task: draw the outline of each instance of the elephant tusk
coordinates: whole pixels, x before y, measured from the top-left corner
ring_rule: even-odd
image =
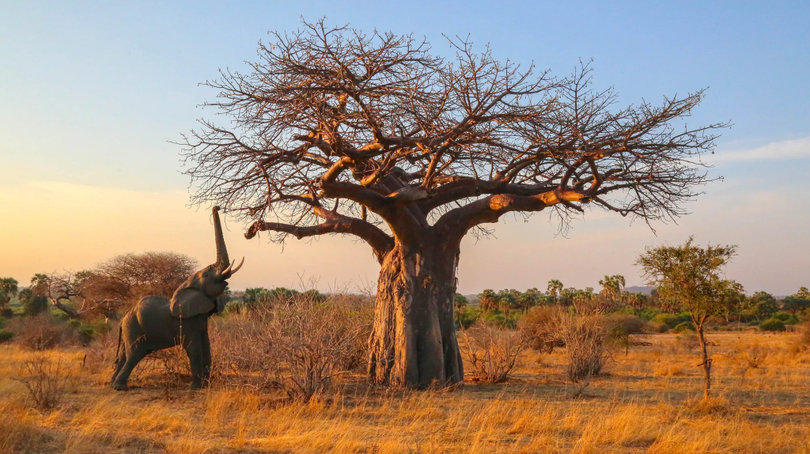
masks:
[[[227,267],[218,274],[222,275],[226,275],[225,276],[229,275],[233,266],[235,262],[235,260],[233,260],[229,265],[228,267]]]
[[[244,257],[243,257],[238,265],[230,270],[230,274],[233,274],[237,272],[242,266],[244,262]]]

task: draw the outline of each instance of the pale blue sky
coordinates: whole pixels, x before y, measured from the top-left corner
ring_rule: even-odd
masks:
[[[625,273],[629,284],[641,283],[632,261],[644,246],[681,242],[693,232],[700,243],[738,243],[740,254],[727,273],[751,291],[765,290],[780,294],[795,292],[799,285],[810,285],[810,249],[805,228],[810,224],[810,38],[810,2],[500,2],[128,2],[0,2],[0,200],[9,210],[2,219],[0,274],[26,280],[35,272],[86,267],[117,253],[170,248],[207,260],[209,230],[205,214],[185,208],[187,178],[182,176],[177,147],[166,142],[195,126],[194,119],[215,114],[195,107],[215,94],[196,83],[216,76],[218,67],[242,68],[268,30],[295,30],[302,15],[311,22],[325,15],[330,23],[425,36],[440,55],[450,53],[441,35],[468,35],[479,46],[489,42],[496,56],[551,69],[555,75],[567,75],[580,59],[594,59],[596,86],[615,85],[622,105],[710,87],[708,96],[689,123],[734,122],[719,140],[715,174],[727,180],[706,187],[707,195],[687,208],[695,212],[677,225],[660,226],[658,238],[642,225],[628,226],[628,220],[598,212],[575,225],[568,238],[554,237],[555,227],[541,214],[527,224],[512,221],[498,227],[497,240],[464,243],[460,269],[460,289],[467,294],[489,288],[544,286],[551,277],[579,287],[592,285],[604,274]],[[296,271],[320,276],[323,285],[376,278],[376,267],[366,248],[343,238],[291,245],[283,252],[276,246],[243,242],[240,225],[231,225],[230,242],[248,256],[243,274],[232,285],[293,285]],[[335,259],[319,265],[311,262],[319,253]],[[147,234],[134,225],[142,218],[151,223]]]

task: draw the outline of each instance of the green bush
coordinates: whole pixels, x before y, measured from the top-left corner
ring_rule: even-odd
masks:
[[[10,340],[13,338],[13,333],[4,329],[0,329],[0,344],[1,344]]]
[[[13,309],[7,307],[0,310],[0,317],[5,318],[11,318],[15,315]]]
[[[613,314],[634,315],[635,315],[635,309],[629,306],[626,306],[612,313]]]
[[[28,316],[35,316],[39,314],[49,311],[50,305],[46,297],[38,296],[31,296],[23,301],[23,313]]]
[[[663,313],[659,310],[651,308],[645,308],[639,311],[637,311],[633,308],[629,306],[626,306],[612,314],[623,314],[636,316],[644,319],[648,321],[652,320],[659,315]]]
[[[759,328],[763,331],[786,331],[785,325],[782,321],[774,318],[772,318],[760,323]]]
[[[458,324],[461,328],[466,329],[470,328],[474,323],[480,319],[481,315],[481,310],[478,308],[474,308],[466,307],[462,310],[456,312],[457,320],[456,320]]]
[[[796,315],[785,312],[779,312],[774,314],[772,318],[781,321],[786,325],[795,325],[801,322]]]
[[[79,327],[78,331],[78,335],[79,341],[83,346],[89,345],[93,339],[96,333],[95,329],[91,326],[84,325],[84,326]]]
[[[639,312],[638,316],[646,320],[651,321],[657,316],[661,314],[661,311],[651,308],[645,308]]]
[[[115,326],[113,323],[109,323],[104,321],[105,320],[101,320],[92,325],[93,329],[96,334],[106,334],[112,331]]]
[[[673,332],[677,333],[681,333],[685,331],[696,331],[694,324],[690,321],[685,321],[680,323],[673,328],[672,329]]]
[[[517,327],[517,322],[518,318],[513,314],[507,315],[499,311],[487,311],[482,314],[481,319],[488,325],[497,327],[513,329]]]
[[[672,314],[666,313],[661,313],[652,318],[652,322],[662,325],[662,330],[665,331],[672,329],[684,322],[688,322],[690,320],[688,316],[684,317],[683,315]]]

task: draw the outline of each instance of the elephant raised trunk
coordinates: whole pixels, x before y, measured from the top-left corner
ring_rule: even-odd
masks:
[[[220,271],[228,267],[230,262],[223,234],[219,214],[220,206],[214,206],[212,210],[213,214],[216,247],[217,253],[217,264]]]
[[[226,279],[239,270],[244,262],[244,257],[238,266],[237,264],[236,268],[229,258],[222,230],[220,218],[218,213],[220,209],[219,205],[212,208],[213,215],[217,255],[217,259],[216,263],[219,276],[224,279]]]

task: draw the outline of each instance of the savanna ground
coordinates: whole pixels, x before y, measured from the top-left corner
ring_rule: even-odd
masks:
[[[0,345],[0,452],[269,452],[276,453],[357,452],[378,453],[635,452],[674,453],[691,452],[810,453],[810,352],[795,350],[796,333],[767,334],[747,331],[711,333],[715,380],[712,400],[703,401],[697,348],[687,338],[669,334],[639,335],[633,339],[651,344],[613,351],[603,374],[578,385],[566,380],[562,350],[548,354],[527,350],[520,357],[516,372],[507,383],[494,385],[470,383],[448,390],[391,390],[366,384],[361,375],[344,375],[328,395],[308,403],[289,403],[281,393],[265,392],[215,381],[208,390],[187,391],[188,377],[177,371],[167,372],[159,360],[141,365],[131,379],[131,392],[117,392],[107,387],[111,364],[99,360],[92,347],[59,348],[42,353],[63,360],[72,370],[69,390],[55,410],[34,410],[24,384],[15,380],[33,354],[14,344]]]

